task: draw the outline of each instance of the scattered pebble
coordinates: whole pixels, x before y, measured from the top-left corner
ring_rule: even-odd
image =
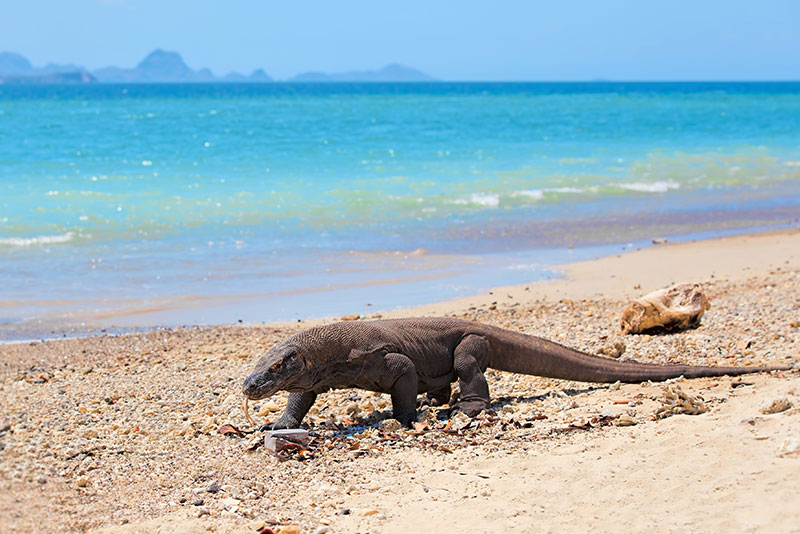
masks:
[[[782,443],[779,449],[779,455],[782,456],[800,455],[800,438],[796,437],[787,437]]]
[[[396,432],[402,428],[402,424],[398,420],[394,419],[385,419],[379,423],[378,428],[383,432]]]
[[[638,424],[636,419],[628,415],[622,415],[615,419],[614,424],[621,427],[628,426],[633,426]]]
[[[782,397],[774,399],[765,401],[760,408],[760,413],[765,414],[774,414],[778,413],[783,412],[791,408],[793,405],[792,401],[787,397]]]

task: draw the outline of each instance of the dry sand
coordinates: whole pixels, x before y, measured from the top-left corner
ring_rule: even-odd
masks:
[[[608,532],[800,532],[800,377],[797,370],[779,373],[615,386],[597,386],[489,371],[494,412],[474,420],[432,421],[412,432],[369,427],[354,435],[352,424],[385,418],[389,398],[356,390],[323,394],[306,420],[312,427],[311,458],[280,460],[261,447],[248,452],[251,437],[222,436],[218,431],[225,422],[249,430],[240,407],[239,384],[261,352],[302,325],[195,328],[151,331],[147,333],[0,346],[0,532],[255,532],[266,525],[274,531],[320,533],[445,531]],[[800,229],[690,243],[673,244],[564,267],[567,280],[495,290],[490,294],[383,316],[433,314],[465,317],[546,337],[591,352],[624,344],[624,356],[644,361],[721,365],[789,364],[800,359]],[[660,336],[620,336],[617,323],[626,299],[675,282],[702,282],[713,302],[698,329]],[[274,420],[285,403],[284,395],[259,403],[260,420]],[[676,396],[703,413],[673,415]],[[791,407],[775,413],[761,413],[775,400]]]

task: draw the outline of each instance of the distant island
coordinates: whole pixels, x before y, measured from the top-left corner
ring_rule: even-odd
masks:
[[[355,71],[342,73],[328,74],[320,72],[311,72],[303,73],[289,79],[289,81],[296,82],[417,82],[436,81],[432,77],[418,70],[403,66],[397,63],[388,65],[377,71]]]
[[[248,75],[233,72],[221,77],[215,76],[209,68],[194,70],[187,65],[179,53],[157,49],[150,53],[136,67],[127,69],[114,66],[105,67],[92,71],[76,65],[49,64],[44,67],[34,67],[28,59],[18,53],[10,52],[0,52],[0,83],[27,83],[31,84],[54,83],[191,83],[214,82],[239,83],[265,83],[275,81],[262,69],[257,69]],[[328,74],[321,72],[309,72],[300,74],[287,80],[295,83],[314,82],[407,82],[434,81],[432,77],[418,70],[394,63],[377,70],[370,70]]]

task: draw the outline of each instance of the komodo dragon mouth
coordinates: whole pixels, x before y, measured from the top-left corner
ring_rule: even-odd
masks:
[[[258,400],[271,396],[279,391],[284,390],[290,391],[294,388],[296,379],[304,374],[305,365],[302,359],[298,354],[295,347],[278,345],[261,358],[250,376],[246,378],[242,386],[242,390],[245,396],[251,400]]]

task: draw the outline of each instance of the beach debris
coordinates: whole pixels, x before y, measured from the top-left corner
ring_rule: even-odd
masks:
[[[614,422],[615,426],[623,427],[628,426],[633,426],[638,424],[638,421],[633,417],[629,415],[625,415],[623,414],[616,418]]]
[[[378,424],[378,428],[383,432],[388,433],[397,432],[402,428],[402,424],[397,420],[392,418],[393,419],[385,419]]]
[[[457,411],[452,413],[448,423],[451,428],[464,428],[469,425],[473,420],[463,412]]]
[[[661,419],[678,414],[693,415],[698,415],[707,412],[708,408],[701,397],[690,395],[683,391],[678,385],[672,384],[662,387],[662,405],[655,413],[655,419]]]
[[[760,413],[765,414],[774,414],[786,411],[792,407],[793,405],[792,401],[787,397],[781,397],[770,400],[766,400],[760,407]]]
[[[800,438],[796,437],[787,437],[782,443],[779,448],[779,456],[800,455]]]
[[[419,411],[417,419],[418,422],[426,424],[431,427],[434,427],[438,422],[436,411],[429,407],[425,407]]]
[[[230,424],[226,424],[219,428],[219,434],[224,435],[234,435],[240,437],[244,437],[245,433],[234,426]]]
[[[312,457],[314,455],[305,446],[308,441],[309,435],[307,430],[295,428],[297,429],[285,429],[269,431],[265,433],[263,440],[265,448],[277,456],[282,460],[286,460],[293,457],[299,460],[304,460]],[[251,450],[255,448],[251,446]]]
[[[650,293],[630,303],[623,312],[620,323],[621,333],[626,334],[637,334],[659,329],[668,330],[681,330],[697,327],[704,313],[709,307],[709,302],[700,284],[689,283],[677,285]]]
[[[652,244],[656,245],[660,245],[668,243],[668,239],[661,237],[656,237],[651,239]]]
[[[594,428],[611,425],[614,422],[615,418],[611,416],[598,415],[582,422],[574,422],[568,425],[567,429],[571,430],[575,429],[580,430],[590,430]]]

